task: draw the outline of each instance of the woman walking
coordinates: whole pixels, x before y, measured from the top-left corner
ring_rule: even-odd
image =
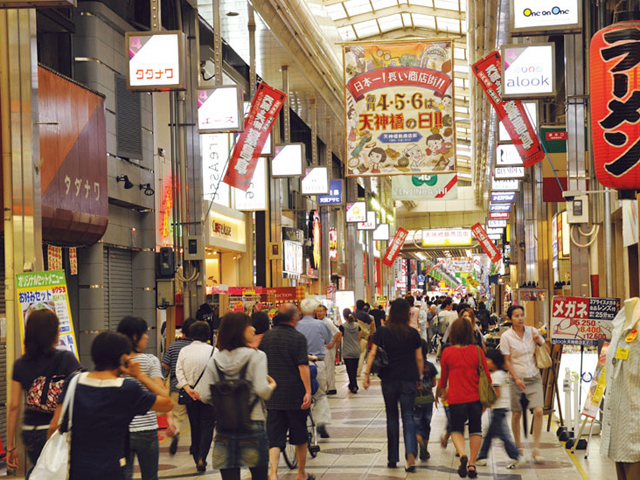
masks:
[[[436,395],[436,404],[443,391],[448,388],[446,399],[448,403],[451,422],[451,438],[460,457],[459,476],[463,477],[477,478],[476,459],[481,446],[482,436],[481,419],[483,411],[479,394],[479,366],[483,368],[488,378],[490,377],[486,360],[480,347],[474,344],[473,331],[470,321],[460,318],[451,325],[450,333],[451,345],[442,352],[441,365],[441,376]],[[464,427],[467,420],[469,424],[470,448],[470,457],[465,454]]]
[[[415,472],[415,459],[417,452],[416,432],[413,416],[413,406],[420,374],[423,370],[423,360],[420,335],[417,330],[410,327],[410,303],[403,299],[397,299],[392,302],[387,323],[374,335],[373,344],[365,370],[364,388],[368,389],[370,382],[370,370],[379,347],[385,350],[388,357],[388,365],[379,373],[385,405],[387,421],[388,456],[388,468],[395,468],[399,459],[399,429],[398,402],[401,409],[406,458],[405,471]]]
[[[347,321],[338,328],[343,335],[342,354],[345,364],[349,380],[348,390],[353,394],[357,394],[358,390],[357,377],[357,370],[360,353],[360,340],[363,335],[362,331],[350,309],[346,308],[343,312],[343,317]]]
[[[267,358],[265,352],[248,347],[255,339],[255,329],[252,325],[250,317],[243,313],[229,313],[222,318],[218,332],[217,345],[219,352],[215,353],[207,365],[203,378],[196,389],[203,402],[212,403],[212,395],[210,386],[226,380],[243,378],[250,383],[252,409],[251,414],[251,431],[244,433],[222,431],[218,428],[215,436],[212,460],[212,468],[219,469],[224,480],[240,480],[240,467],[249,467],[253,480],[267,480],[269,459],[268,444],[265,423],[266,419],[263,401],[269,399],[276,386],[275,382],[267,373]]]
[[[38,459],[47,439],[47,431],[57,405],[58,396],[66,377],[81,368],[74,354],[68,351],[56,351],[59,341],[59,320],[55,313],[47,309],[33,311],[28,317],[25,329],[24,342],[25,354],[15,362],[13,369],[7,431],[7,465],[12,468],[18,468],[18,457],[16,447],[16,433],[21,403],[23,403],[24,416],[22,422],[21,435],[31,467],[27,471],[26,476],[28,480],[31,471]],[[45,387],[49,395],[43,395]],[[27,395],[22,395],[23,390]]]
[[[528,401],[528,408],[533,410],[533,445],[532,456],[536,463],[545,462],[539,451],[540,438],[542,426],[544,400],[541,375],[536,363],[535,356],[536,345],[544,346],[548,351],[545,341],[536,328],[532,327],[525,327],[525,312],[523,307],[511,305],[508,310],[507,314],[512,324],[511,328],[501,335],[500,349],[505,358],[505,368],[510,374],[513,379],[510,392],[512,416],[511,421],[514,438],[521,455],[523,455],[523,447],[521,441],[520,428],[522,413],[521,397],[525,396]]]

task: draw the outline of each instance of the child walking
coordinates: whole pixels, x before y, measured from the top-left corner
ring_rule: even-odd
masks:
[[[436,368],[427,358],[427,354],[429,349],[427,343],[423,338],[422,343],[422,353],[424,360],[423,372],[420,385],[415,398],[413,415],[416,428],[416,435],[419,448],[419,456],[421,460],[425,461],[430,458],[430,454],[428,450],[428,443],[430,435],[434,401],[435,399],[433,391],[438,373]]]
[[[487,364],[491,374],[492,383],[498,397],[497,401],[492,407],[490,414],[490,425],[486,436],[484,437],[480,452],[477,458],[476,465],[482,466],[486,465],[493,438],[499,438],[503,443],[506,451],[509,457],[512,461],[507,467],[507,469],[514,469],[524,464],[524,457],[520,455],[507,425],[506,416],[510,408],[509,385],[508,387],[509,379],[508,373],[504,370],[504,358],[501,352],[496,349],[488,349],[486,354]],[[504,396],[502,393],[502,387],[504,387]]]

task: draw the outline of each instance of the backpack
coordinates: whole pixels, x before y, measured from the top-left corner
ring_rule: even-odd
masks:
[[[259,399],[256,395],[252,401],[251,383],[245,379],[246,374],[251,358],[246,362],[241,371],[238,379],[227,379],[220,369],[214,356],[213,362],[218,374],[218,381],[210,386],[213,407],[216,420],[216,426],[219,431],[225,433],[247,433],[251,431],[251,413]]]
[[[67,375],[56,375],[55,373],[61,363],[62,355],[58,354],[57,358],[49,372],[45,375],[41,375],[34,379],[26,393],[26,408],[30,410],[45,413],[54,413],[58,403],[58,398],[62,390]]]

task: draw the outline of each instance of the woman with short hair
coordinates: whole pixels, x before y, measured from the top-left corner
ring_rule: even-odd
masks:
[[[359,388],[357,382],[357,370],[360,354],[360,340],[364,334],[361,329],[355,317],[349,308],[344,308],[343,315],[345,322],[338,328],[342,334],[342,354],[349,380],[348,390],[353,394],[357,394]]]

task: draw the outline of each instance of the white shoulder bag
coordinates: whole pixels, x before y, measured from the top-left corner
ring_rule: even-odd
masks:
[[[48,439],[30,476],[30,480],[65,480],[68,478],[73,406],[76,387],[81,375],[86,375],[86,373],[80,373],[71,379],[70,383],[65,396],[57,428],[53,435]],[[61,433],[60,428],[65,416],[68,409],[68,425],[67,432]]]

